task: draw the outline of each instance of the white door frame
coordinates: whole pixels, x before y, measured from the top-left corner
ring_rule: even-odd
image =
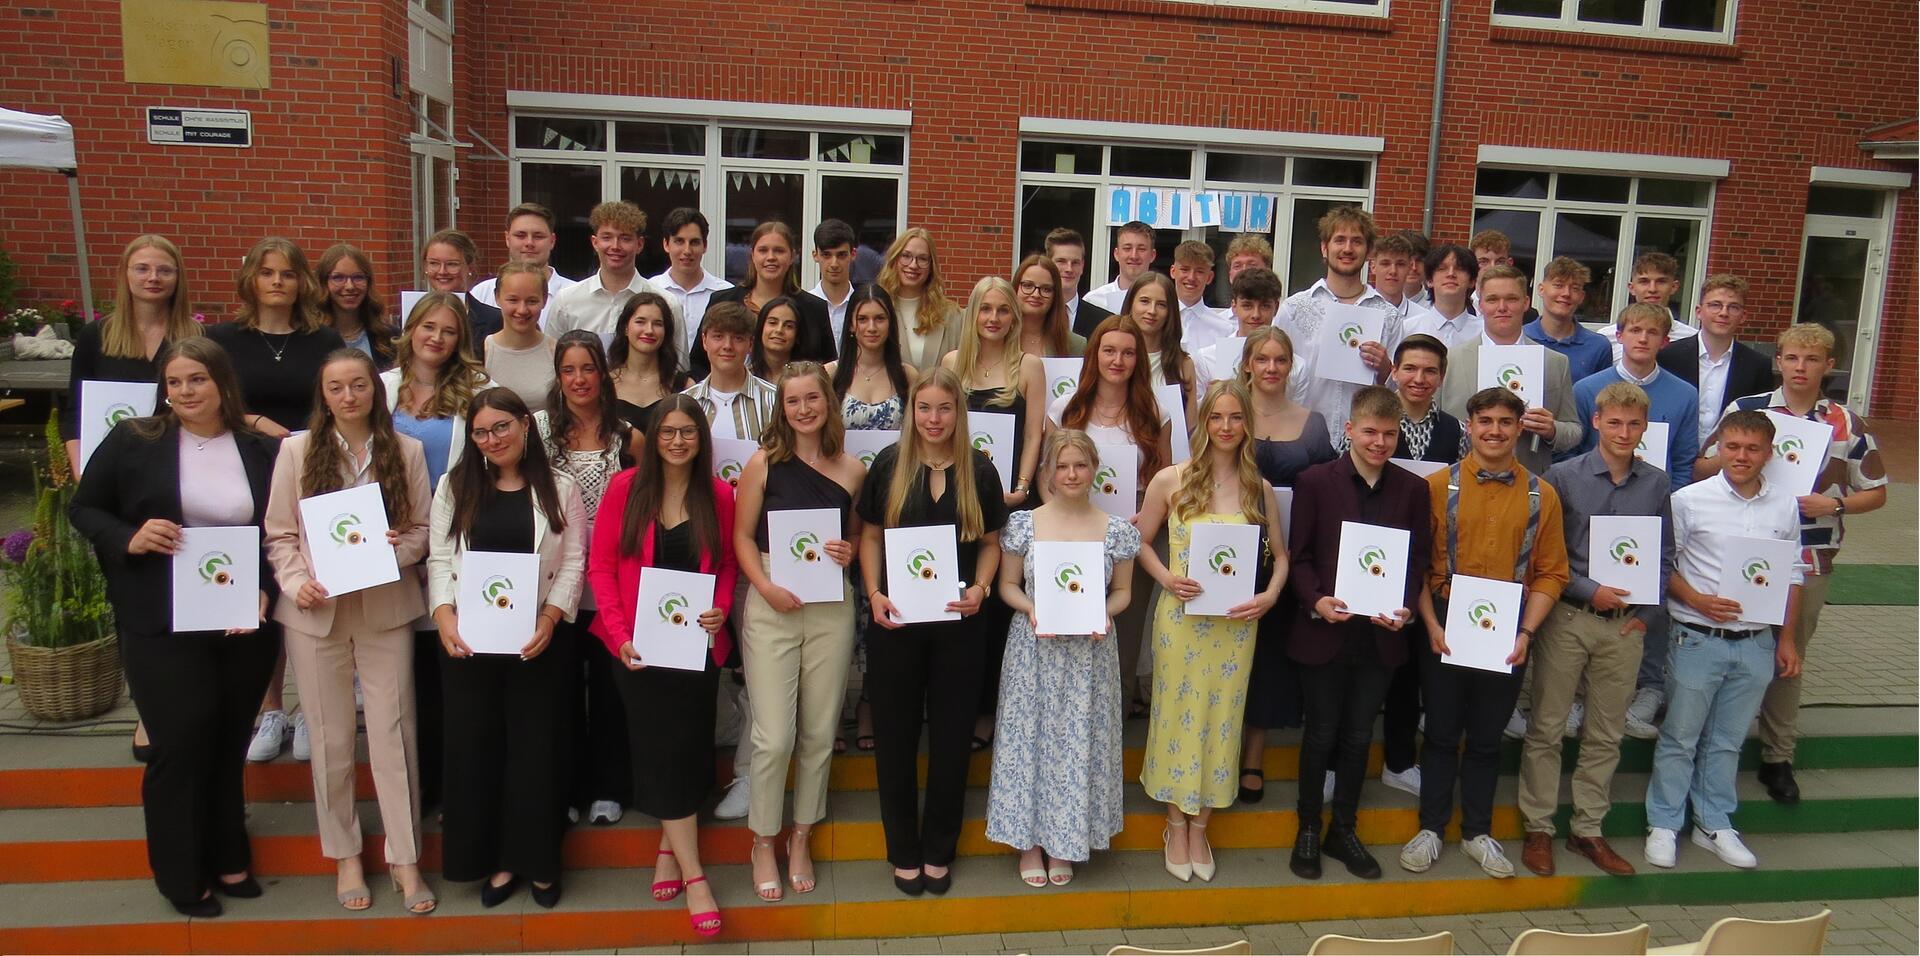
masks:
[[[1808,248],[1811,238],[1864,239],[1868,242],[1859,314],[1853,346],[1853,364],[1849,372],[1847,406],[1864,417],[1870,411],[1880,326],[1886,290],[1890,250],[1891,222],[1897,193],[1891,190],[1881,193],[1880,215],[1872,219],[1808,214],[1805,218],[1792,308],[1797,315],[1803,293]]]

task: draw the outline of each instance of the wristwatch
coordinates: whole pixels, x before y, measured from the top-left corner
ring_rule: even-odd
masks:
[[[979,587],[982,591],[982,600],[984,601],[991,596],[992,587],[990,583],[977,582],[969,587]]]
[[[1846,511],[1845,501],[1843,496],[1836,495],[1831,496],[1835,504],[1835,516],[1844,515]]]

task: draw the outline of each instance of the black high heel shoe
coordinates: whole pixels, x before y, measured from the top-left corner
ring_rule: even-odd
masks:
[[[902,877],[896,873],[893,876],[893,882],[897,889],[905,895],[911,897],[918,897],[926,893],[927,883],[924,872],[917,872],[913,877],[909,878]]]
[[[520,878],[516,875],[510,878],[504,885],[494,886],[490,882],[482,885],[480,892],[480,902],[484,908],[494,908],[512,897],[519,887]]]
[[[262,897],[263,889],[253,875],[249,873],[245,878],[237,882],[230,883],[217,878],[213,882],[213,887],[216,892],[230,897],[251,899]]]
[[[561,882],[556,880],[548,886],[543,888],[536,883],[531,886],[530,894],[534,902],[545,909],[553,909],[561,899]]]
[[[203,919],[219,917],[223,914],[223,907],[217,899],[210,895],[201,899],[188,903],[170,902],[173,908],[179,913],[190,918],[199,918]]]
[[[943,896],[950,890],[953,881],[951,867],[946,874],[936,877],[923,875],[926,892],[936,896]]]

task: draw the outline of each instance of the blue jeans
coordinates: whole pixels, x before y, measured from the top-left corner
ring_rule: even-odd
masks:
[[[1636,689],[1651,688],[1664,694],[1666,687],[1665,670],[1668,664],[1669,628],[1673,626],[1670,615],[1663,608],[1654,617],[1654,622],[1648,626],[1643,636],[1643,651],[1635,685]]]
[[[1776,642],[1772,629],[1765,629],[1746,639],[1731,641],[1705,634],[1693,626],[1674,619],[1671,624],[1667,689],[1668,710],[1655,751],[1653,772],[1646,799],[1649,826],[1677,830],[1686,822],[1686,802],[1691,798],[1696,825],[1712,832],[1728,827],[1738,803],[1735,787],[1738,761],[1743,742],[1774,674]]]

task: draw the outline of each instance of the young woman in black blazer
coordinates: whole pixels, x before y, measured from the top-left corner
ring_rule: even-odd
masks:
[[[155,416],[124,421],[113,429],[91,459],[70,507],[71,523],[92,542],[105,573],[129,688],[152,736],[152,758],[145,769],[142,790],[150,865],[161,893],[183,914],[203,918],[221,915],[222,907],[211,891],[237,897],[258,897],[262,890],[251,874],[243,782],[246,749],[256,711],[280,649],[280,627],[264,618],[276,588],[263,550],[258,554],[261,625],[232,631],[173,632],[171,566],[184,526],[261,525],[279,441],[249,429],[237,379],[226,353],[206,336],[173,342],[159,359],[160,379],[166,403]]]

